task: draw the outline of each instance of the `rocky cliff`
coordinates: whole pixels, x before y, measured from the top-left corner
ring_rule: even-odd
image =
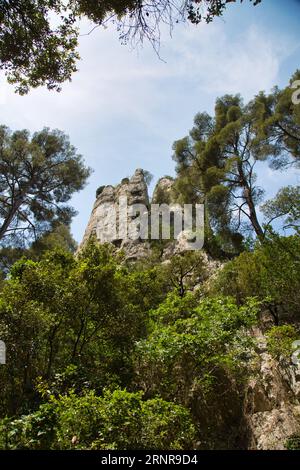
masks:
[[[98,188],[96,198],[88,224],[81,244],[79,250],[84,246],[92,235],[101,243],[109,242],[124,251],[128,260],[135,260],[140,259],[148,255],[151,251],[150,243],[144,238],[138,236],[134,237],[135,225],[131,223],[138,217],[134,211],[131,215],[130,210],[134,205],[142,205],[149,210],[145,215],[146,219],[150,216],[150,203],[157,204],[168,204],[172,211],[172,206],[175,202],[172,185],[174,181],[171,177],[164,177],[159,180],[154,189],[152,200],[150,201],[149,195],[144,173],[142,169],[137,169],[131,178],[125,178],[116,187],[109,185]],[[164,244],[162,248],[162,258],[167,259],[174,254],[184,252],[187,248],[187,239],[183,236],[179,236],[177,239]],[[129,236],[120,236],[121,228],[121,224],[120,215],[124,198],[126,198],[126,202],[129,209],[127,216],[127,224],[129,228]]]
[[[148,190],[143,171],[142,169],[137,169],[131,178],[124,178],[121,183],[114,187],[110,185],[99,188],[97,192],[97,196],[92,211],[80,248],[86,243],[91,236],[95,236],[100,243],[110,242],[117,247],[125,250],[128,259],[136,259],[145,256],[149,250],[149,245],[143,240],[138,239],[134,240],[124,237],[120,238],[120,227],[121,223],[119,215],[120,203],[125,197],[129,208],[134,204],[141,204],[148,208],[149,206],[149,199]],[[127,221],[129,224],[136,215],[127,214]]]
[[[283,450],[289,438],[300,433],[300,367],[289,362],[283,361],[277,361],[268,353],[267,348],[266,339],[261,329],[257,329],[253,332],[257,345],[257,361],[256,366],[246,388],[244,406],[244,425],[247,429],[248,435],[246,441],[249,449],[268,450]]]

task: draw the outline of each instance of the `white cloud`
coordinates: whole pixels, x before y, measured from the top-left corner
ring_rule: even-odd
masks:
[[[223,24],[217,23],[197,29],[191,27],[181,30],[178,40],[173,45],[176,49],[174,55],[178,64],[178,72],[183,77],[190,78],[191,83],[200,88],[202,92],[211,94],[215,96],[225,93],[235,93],[240,92],[247,100],[260,90],[269,89],[277,83],[279,70],[281,61],[290,55],[299,47],[300,43],[296,44],[286,36],[280,37],[254,25],[250,25],[248,29],[238,34],[233,38],[229,36]]]

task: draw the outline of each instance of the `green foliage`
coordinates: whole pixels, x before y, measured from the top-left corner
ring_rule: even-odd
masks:
[[[77,245],[70,231],[70,227],[68,225],[60,224],[54,224],[51,230],[43,232],[39,238],[38,238],[27,248],[23,247],[5,246],[0,249],[0,271],[2,271],[3,278],[5,278],[14,264],[23,257],[26,259],[39,260],[45,252],[57,249],[63,249],[64,251],[74,253],[77,247]]]
[[[183,318],[188,318],[191,314],[191,313],[198,304],[199,301],[197,299],[192,293],[188,293],[183,297],[179,296],[178,292],[176,290],[169,293],[163,302],[160,303],[158,307],[154,310],[150,311],[151,319],[153,319],[154,327],[157,323],[162,324],[168,324],[173,322],[178,319]]]
[[[24,254],[24,248],[18,247],[19,248],[13,247],[4,247],[0,249],[0,278],[6,279],[5,278],[14,263],[21,258]]]
[[[73,73],[77,70],[76,63],[79,56],[76,50],[78,43],[78,30],[64,6],[64,2],[57,0],[28,0],[8,1],[1,1],[0,10],[0,68],[6,72],[9,83],[16,85],[16,91],[22,94],[28,93],[29,89],[44,85],[49,89],[59,90],[62,83],[70,79]],[[57,26],[53,26],[53,16],[60,21],[56,21]]]
[[[282,169],[291,163],[298,163],[300,152],[300,107],[293,102],[292,96],[295,91],[292,87],[293,83],[299,80],[300,72],[298,69],[291,78],[288,86],[281,90],[277,87],[268,95],[262,92],[258,95],[252,103],[255,118],[257,139],[263,143],[259,152],[261,157],[271,159],[273,167]]]
[[[137,343],[135,353],[135,382],[138,389],[142,388],[149,399],[158,395],[165,400],[178,403],[191,409],[197,426],[197,435],[202,448],[224,448],[224,433],[229,436],[226,446],[233,446],[237,435],[237,424],[241,419],[243,392],[243,384],[250,369],[253,347],[252,340],[247,331],[256,322],[257,306],[256,301],[250,301],[239,309],[231,298],[206,299],[199,302],[190,294],[182,298],[173,294],[152,313],[152,328],[148,337]]]
[[[285,318],[292,320],[297,318],[299,314],[300,270],[299,259],[300,241],[298,236],[283,237],[273,236],[270,240],[266,240],[264,244],[256,247],[254,251],[242,253],[240,256],[226,264],[220,272],[212,285],[213,292],[225,295],[233,295],[239,303],[243,303],[248,296],[256,296],[260,301],[264,301],[266,306],[274,317],[276,323]]]
[[[82,398],[72,396],[61,398],[58,403],[59,409],[59,415],[58,444],[60,448],[72,448],[71,440],[74,435],[78,438],[78,448],[107,449],[136,449],[169,448],[181,449],[192,444],[192,440],[194,436],[194,429],[188,411],[177,405],[159,399],[143,401],[141,392],[130,393],[125,390],[116,390],[113,392],[105,391],[103,398],[95,397],[92,393]],[[80,434],[77,433],[78,427],[78,419],[82,424],[80,428]]]
[[[170,194],[163,189],[162,187],[158,187],[155,191],[155,200],[152,201],[153,204],[170,204]]]
[[[90,169],[85,167],[82,157],[70,143],[68,137],[58,130],[51,131],[46,128],[31,137],[27,130],[12,132],[6,127],[1,125],[0,134],[1,155],[0,161],[0,240],[7,245],[10,238],[17,245],[16,241],[24,242],[24,237],[27,236],[35,240],[45,233],[61,224],[69,224],[74,214],[74,209],[66,204],[75,192],[82,189],[90,173]]]
[[[36,450],[49,449],[55,434],[54,433],[54,425],[56,421],[56,417],[55,408],[49,403],[40,406],[40,408],[36,412],[26,415],[24,415],[17,419],[11,420],[7,418],[0,421],[0,450],[19,450],[23,449]]]
[[[188,202],[196,201],[205,204],[207,243],[211,244],[210,238],[212,233],[221,240],[221,248],[230,253],[240,252],[242,248],[242,239],[243,229],[250,224],[251,228],[259,239],[263,239],[263,230],[259,222],[256,210],[256,204],[260,201],[261,193],[260,189],[255,186],[255,176],[253,169],[257,159],[255,152],[254,140],[257,146],[255,128],[253,122],[253,114],[249,106],[244,105],[240,96],[227,95],[216,100],[215,113],[213,118],[206,113],[197,114],[194,120],[194,127],[190,132],[189,136],[175,143],[173,147],[174,151],[173,157],[177,164],[177,186],[184,194]]]
[[[163,294],[155,268],[148,271],[131,271],[114,257],[111,248],[90,243],[76,260],[72,254],[58,250],[46,253],[40,261],[22,259],[13,266],[9,278],[3,286],[0,302],[0,338],[11,346],[8,349],[7,366],[3,372],[1,386],[2,407],[8,413],[15,413],[31,405],[35,399],[34,383],[38,376],[51,383],[56,373],[63,373],[71,363],[77,367],[77,387],[81,389],[83,382],[88,382],[90,386],[99,389],[110,383],[123,383],[129,380],[132,368],[130,354],[135,342],[146,334],[148,310],[157,306]]]
[[[192,291],[197,285],[199,286],[208,278],[208,272],[204,256],[202,252],[192,251],[188,251],[178,255],[173,255],[171,259],[164,264],[161,269],[171,288],[175,289],[182,298],[188,290]]]
[[[291,325],[273,326],[267,333],[267,348],[271,355],[277,359],[283,358],[287,360],[290,360],[293,350],[292,343],[296,341],[299,337],[295,328]]]
[[[189,449],[193,448],[193,442],[195,438],[195,428],[192,422],[190,412],[182,406],[169,402],[165,401],[160,398],[155,398],[142,403],[142,418],[143,428],[142,445],[144,449],[159,449],[163,450],[168,449]]]
[[[17,420],[2,420],[0,428],[0,448],[9,449],[99,449],[114,449],[118,450],[137,449],[188,449],[192,447],[195,436],[195,430],[189,412],[183,407],[163,400],[159,398],[144,401],[141,392],[132,393],[117,388],[113,392],[106,390],[101,397],[95,395],[93,390],[84,395],[79,396],[71,392],[67,395],[56,398],[52,396],[49,403],[40,406],[38,411],[30,415],[24,416]]]
[[[294,434],[288,438],[284,445],[285,449],[288,450],[300,450],[300,435],[296,434]]]
[[[272,221],[272,222],[276,219],[283,219],[284,229],[294,229],[298,234],[300,229],[300,186],[295,187],[289,186],[288,187],[284,187],[279,190],[275,198],[265,202],[261,208],[263,213],[267,219]],[[270,222],[267,226],[267,230],[270,226]]]
[[[75,253],[77,247],[77,243],[72,236],[69,226],[61,224],[57,224],[53,229],[47,232],[43,233],[41,237],[34,242],[31,246],[29,250],[28,256],[38,260],[44,252],[57,249],[61,249],[67,252]]]
[[[139,385],[143,385],[146,393],[151,396],[160,393],[163,398],[171,400],[176,398],[185,404],[192,390],[196,393],[205,396],[206,392],[218,382],[217,378],[220,373],[237,372],[243,368],[242,356],[250,345],[249,339],[245,330],[255,323],[257,311],[255,302],[250,302],[239,309],[231,298],[209,299],[203,300],[196,306],[192,295],[184,298],[177,297],[173,294],[151,314],[155,320],[151,334],[145,339],[138,342],[136,348],[135,357],[136,379]]]
[[[2,417],[9,416],[1,423],[0,442],[2,448],[19,449],[70,449],[74,448],[103,449],[111,448],[122,449],[142,448],[147,449],[190,449],[199,438],[204,448],[213,448],[225,445],[220,437],[229,428],[234,442],[241,411],[242,386],[251,357],[252,341],[247,331],[255,321],[257,308],[254,300],[239,308],[231,298],[209,298],[200,300],[202,295],[201,289],[194,292],[193,288],[203,274],[203,257],[201,253],[187,253],[162,266],[150,262],[125,265],[122,253],[117,254],[112,246],[100,246],[92,239],[75,258],[72,253],[57,249],[46,252],[37,260],[23,258],[15,263],[2,287],[0,299],[0,337],[7,345],[7,367],[3,368],[0,386],[1,405],[0,412]],[[184,267],[190,272],[183,294],[169,279],[184,272]],[[117,387],[128,387],[128,392]]]
[[[78,22],[83,16],[95,25],[105,25],[109,22],[116,25],[120,38],[122,42],[142,40],[146,38],[153,44],[159,43],[160,31],[161,24],[167,23],[171,25],[180,21],[190,21],[197,24],[203,16],[208,23],[216,16],[220,16],[227,5],[227,1],[215,0],[203,1],[193,0],[189,2],[182,1],[176,4],[169,0],[152,0],[148,3],[140,2],[133,0],[106,0],[102,1],[84,0],[2,0],[0,6],[0,68],[5,71],[9,82],[15,85],[17,93],[26,94],[31,89],[45,84],[49,90],[60,91],[62,82],[70,81],[73,73],[77,71],[77,62],[80,58],[78,51],[78,41],[80,33]],[[256,0],[254,4],[258,4],[260,0]]]
[[[246,246],[242,239],[252,234],[262,243],[270,231],[281,228],[278,223],[274,225],[276,219],[283,219],[284,227],[297,231],[299,223],[299,187],[282,188],[274,200],[266,202],[263,207],[264,221],[258,213],[258,205],[264,201],[264,190],[256,185],[255,165],[264,161],[275,170],[299,161],[300,123],[299,107],[291,101],[293,90],[290,86],[283,90],[275,89],[269,97],[262,93],[247,104],[244,104],[240,95],[226,95],[216,100],[215,111],[213,118],[206,113],[198,113],[194,119],[194,126],[187,136],[175,142],[173,146],[177,177],[174,184],[174,188],[178,195],[178,202],[193,203],[197,202],[205,205],[205,247],[213,256],[234,255],[243,251]],[[298,71],[290,80],[290,85],[300,76]]]

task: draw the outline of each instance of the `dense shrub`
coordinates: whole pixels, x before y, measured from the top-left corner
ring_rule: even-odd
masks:
[[[154,268],[135,271],[128,269],[109,247],[90,243],[77,259],[71,254],[58,250],[46,253],[39,262],[22,259],[13,266],[10,277],[3,285],[0,301],[0,337],[7,345],[7,364],[0,379],[0,415],[12,415],[26,412],[36,405],[35,381],[40,376],[50,384],[57,374],[63,374],[70,365],[75,366],[77,371],[74,377],[76,390],[81,390],[84,383],[100,391],[105,386],[118,384],[124,386],[129,382],[132,373],[131,352],[136,341],[146,336],[148,321],[148,311],[157,306],[165,294],[163,284]]]
[[[299,339],[299,335],[296,330],[292,325],[284,325],[280,326],[275,326],[270,329],[267,333],[267,344],[268,350],[273,357],[279,360],[281,358],[288,360],[290,360],[291,356],[293,352],[293,342]]]
[[[247,357],[247,352],[251,345],[251,340],[246,330],[255,323],[257,311],[256,301],[249,301],[244,307],[238,307],[231,298],[219,298],[202,300],[197,306],[193,305],[193,297],[188,297],[181,299],[172,295],[151,314],[157,320],[153,325],[153,332],[145,339],[138,342],[136,347],[135,362],[137,380],[144,384],[145,393],[152,395],[159,393],[167,399],[180,398],[182,402],[197,383],[197,389],[204,391],[214,383],[218,374],[218,370],[238,371],[243,365],[243,358]]]
[[[0,448],[13,449],[117,449],[121,450],[132,449],[189,449],[193,447],[193,441],[195,437],[195,430],[189,412],[183,407],[163,400],[159,398],[143,401],[142,392],[130,393],[125,390],[118,389],[112,392],[107,390],[101,398],[92,391],[80,397],[72,392],[68,395],[57,398],[52,397],[50,403],[40,407],[38,411],[13,421],[3,420],[0,427]]]
[[[190,408],[195,420],[198,424],[197,429],[199,439],[203,448],[219,448],[224,445],[224,431],[230,444],[234,445],[242,408],[243,384],[246,379],[252,357],[252,340],[248,332],[250,327],[256,322],[257,307],[256,302],[251,300],[242,307],[238,307],[232,298],[220,298],[206,299],[196,303],[192,295],[181,298],[172,294],[151,315],[154,320],[151,335],[137,343],[135,354],[135,378],[136,386],[143,389],[147,397],[151,398],[159,394],[163,399],[184,405]]]
[[[299,236],[281,237],[276,236],[271,240],[267,240],[263,245],[258,245],[253,252],[245,252],[235,259],[227,263],[221,271],[212,286],[212,292],[225,295],[231,295],[235,297],[238,303],[243,303],[248,296],[255,296],[262,300],[269,309],[274,318],[275,323],[288,319],[292,320],[299,318],[300,286],[300,240]]]

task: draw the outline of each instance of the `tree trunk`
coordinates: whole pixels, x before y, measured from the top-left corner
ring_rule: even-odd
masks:
[[[249,184],[243,170],[242,162],[240,160],[238,163],[238,168],[239,176],[241,180],[241,185],[244,191],[244,197],[248,207],[249,211],[249,218],[253,228],[258,238],[262,242],[264,239],[264,232],[258,220],[255,205],[253,199],[253,194]]]
[[[264,240],[264,232],[258,220],[256,211],[252,196],[252,195],[249,188],[248,192],[246,188],[246,194],[245,198],[249,209],[249,216],[251,223],[258,238],[261,242]]]
[[[22,198],[21,200],[20,198],[11,208],[8,215],[4,221],[0,229],[0,240],[3,238],[11,223],[16,214],[23,202]]]

